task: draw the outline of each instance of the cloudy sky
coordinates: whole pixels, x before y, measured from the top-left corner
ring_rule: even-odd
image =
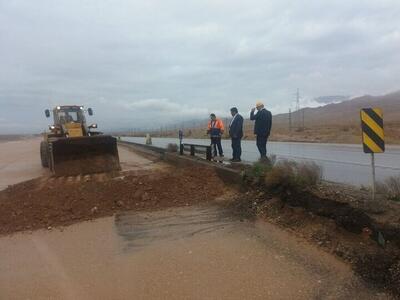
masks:
[[[98,122],[101,129],[108,129],[158,126],[183,120],[207,117],[209,111],[227,115],[231,106],[237,106],[245,115],[257,99],[262,99],[273,113],[286,112],[293,103],[296,87],[300,88],[303,102],[307,103],[316,96],[343,95],[382,94],[400,89],[400,1],[396,0],[337,0],[333,1],[311,0],[249,0],[243,1],[227,0],[191,1],[173,0],[113,0],[92,0],[38,1],[0,0],[0,133],[39,131],[49,124],[43,113],[44,109],[60,104],[82,104],[93,107],[96,115],[92,120]]]

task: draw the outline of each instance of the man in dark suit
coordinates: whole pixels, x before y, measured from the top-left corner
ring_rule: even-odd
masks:
[[[267,152],[266,146],[268,138],[269,137],[272,125],[272,116],[271,112],[265,109],[262,102],[256,102],[256,108],[252,108],[250,115],[250,120],[255,120],[254,131],[255,136],[256,134],[257,146],[260,153],[261,160],[265,160]],[[254,113],[257,108],[257,114]]]
[[[243,118],[238,112],[238,108],[234,107],[230,109],[232,117],[233,117],[230,123],[229,128],[229,134],[231,138],[232,144],[232,157],[231,162],[240,162],[241,160],[241,140],[243,136]]]

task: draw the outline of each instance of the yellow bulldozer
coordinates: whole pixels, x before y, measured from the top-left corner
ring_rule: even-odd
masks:
[[[59,176],[85,174],[116,171],[120,170],[119,156],[116,139],[109,135],[105,135],[100,132],[92,131],[97,129],[97,124],[86,125],[85,110],[83,106],[71,105],[58,106],[53,109],[54,124],[49,126],[49,132],[44,133],[44,139],[40,145],[40,153],[42,166],[50,169],[52,173]],[[48,119],[51,115],[50,110],[46,109],[45,114]],[[88,107],[87,112],[91,117],[93,114],[93,110]]]

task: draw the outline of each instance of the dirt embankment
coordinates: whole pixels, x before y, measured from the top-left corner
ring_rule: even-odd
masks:
[[[294,234],[309,241],[324,250],[342,259],[350,264],[355,272],[368,282],[378,287],[391,292],[400,298],[400,244],[398,220],[394,215],[393,211],[394,207],[390,204],[372,205],[365,201],[358,203],[359,199],[352,196],[348,197],[334,186],[323,191],[309,190],[298,193],[289,193],[285,195],[274,194],[262,187],[254,188],[247,192],[240,195],[233,204],[236,211],[246,218],[260,217],[285,228]],[[385,209],[392,210],[387,212]]]
[[[32,230],[70,224],[109,215],[122,210],[147,210],[173,206],[183,206],[212,200],[224,192],[224,184],[212,169],[204,168],[194,168],[178,169],[170,167],[163,170],[143,171],[114,174],[102,174],[68,177],[51,177],[39,178],[11,186],[0,192],[0,234],[6,234],[26,230]]]

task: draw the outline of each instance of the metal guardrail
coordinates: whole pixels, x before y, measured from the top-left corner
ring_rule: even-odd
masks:
[[[204,145],[192,144],[183,143],[181,144],[180,145],[180,155],[184,155],[185,152],[189,152],[191,156],[195,156],[197,154],[205,154],[205,159],[211,161],[212,157],[211,150],[211,146]],[[122,144],[135,146],[141,148],[145,150],[149,150],[162,154],[168,151],[166,150],[168,149],[157,147],[157,146],[142,144],[142,143],[123,141],[119,140],[118,143]]]
[[[164,148],[157,147],[152,145],[148,145],[141,143],[125,141],[118,140],[118,143],[124,145],[130,145],[135,146],[142,149],[146,150],[150,150],[154,152],[162,154],[166,152],[166,149]]]
[[[212,157],[211,150],[211,146],[194,144],[181,143],[180,146],[180,155],[184,155],[184,154],[185,151],[189,151],[191,156],[195,156],[196,152],[198,154],[206,154],[206,160],[207,160],[211,161]]]

